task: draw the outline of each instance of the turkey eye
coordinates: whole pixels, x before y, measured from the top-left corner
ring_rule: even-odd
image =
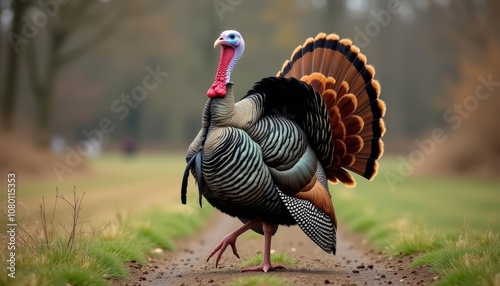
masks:
[[[230,40],[231,39],[235,39],[235,35],[234,34],[230,34],[232,35],[229,35]]]

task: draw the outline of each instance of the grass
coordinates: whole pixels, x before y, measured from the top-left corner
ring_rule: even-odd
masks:
[[[196,208],[196,196],[189,196],[188,206],[180,207],[179,196],[180,176],[175,178],[163,175],[166,181],[173,181],[179,178],[178,183],[159,189],[177,195],[155,197],[156,180],[151,184],[147,181],[142,181],[136,191],[143,197],[153,196],[156,201],[162,201],[162,206],[152,204],[147,209],[140,206],[137,199],[134,203],[139,207],[124,210],[113,203],[130,198],[131,192],[118,193],[124,185],[120,178],[130,175],[131,166],[119,167],[122,159],[106,156],[95,162],[97,169],[112,167],[117,186],[111,185],[109,179],[98,176],[95,181],[93,176],[86,179],[93,182],[100,193],[91,190],[85,193],[74,190],[71,196],[61,194],[66,192],[56,192],[54,203],[44,199],[37,209],[29,209],[30,219],[24,219],[22,215],[18,220],[16,248],[16,279],[7,277],[8,270],[5,266],[0,269],[0,285],[108,285],[108,278],[124,279],[128,274],[127,262],[134,261],[146,264],[148,256],[154,256],[153,250],[158,247],[167,250],[175,249],[174,239],[188,236],[201,226],[211,212],[211,208],[206,207],[202,209]],[[156,168],[160,165],[157,157],[136,158],[140,162],[138,169],[146,168],[138,172],[146,175],[147,161],[151,159],[151,172],[158,175]],[[182,167],[182,159],[177,162],[165,160],[163,171],[170,171],[176,176],[175,170]],[[27,191],[34,191],[29,184],[23,186],[23,192],[19,192],[18,201],[22,203],[33,195],[23,193],[27,185]],[[82,209],[98,210],[94,217],[98,223],[88,221]],[[0,244],[1,249],[7,249],[8,237],[2,234]],[[8,251],[1,251],[0,259],[4,261],[8,259]],[[44,196],[54,192],[53,187],[51,192],[41,189],[37,191]],[[98,200],[94,198],[100,195],[105,198],[113,196],[113,200],[106,199]],[[87,182],[86,186],[91,189],[93,185]],[[115,212],[111,217],[107,214],[111,212]],[[81,181],[85,178],[74,177]],[[126,179],[127,184],[132,184]]]
[[[105,224],[119,212],[135,214],[153,207],[161,207],[165,202],[169,202],[172,211],[183,211],[185,206],[180,204],[180,186],[185,164],[184,156],[180,154],[168,154],[142,155],[130,157],[125,157],[118,154],[111,154],[91,159],[91,169],[78,174],[76,172],[64,174],[62,182],[54,176],[35,180],[26,178],[22,174],[18,174],[19,186],[20,190],[16,195],[18,202],[16,218],[21,221],[26,221],[38,216],[38,209],[41,197],[52,197],[56,187],[65,192],[69,192],[77,185],[78,190],[86,193],[85,206],[81,211],[81,215],[96,225]],[[59,221],[64,221],[67,215],[63,212],[58,212],[55,218]],[[112,207],[102,207],[107,203],[112,202]],[[4,232],[4,225],[0,225],[0,230]],[[47,163],[48,169],[51,163]]]
[[[500,283],[500,234],[489,231],[485,232],[474,231],[470,232],[465,230],[457,236],[448,237],[442,246],[437,247],[432,250],[425,253],[418,257],[412,262],[412,266],[430,265],[431,269],[435,272],[445,274],[444,278],[437,283],[437,285],[475,285],[476,281],[483,285],[495,285],[495,278]]]
[[[232,280],[231,285],[236,286],[265,286],[281,286],[288,285],[286,281],[278,277],[268,274],[264,275],[257,275],[242,277]],[[271,263],[274,265],[291,266],[296,267],[300,266],[299,261],[293,258],[288,256],[284,253],[278,252],[280,253],[271,253]],[[263,253],[258,253],[241,263],[240,267],[247,267],[256,266],[261,264],[263,260]]]
[[[50,220],[46,230],[41,222],[34,224],[24,224],[18,229],[19,245],[16,255],[16,278],[13,284],[8,280],[6,267],[0,270],[0,285],[63,285],[67,284],[74,285],[108,285],[106,278],[111,277],[121,279],[126,278],[128,274],[128,268],[125,262],[134,261],[145,264],[147,256],[153,256],[152,249],[159,248],[171,251],[175,249],[174,239],[190,235],[201,226],[204,219],[212,209],[206,208],[198,212],[189,214],[172,212],[160,209],[156,209],[145,212],[141,216],[123,218],[103,229],[86,232],[80,231],[72,232],[73,228],[78,230],[81,223],[77,218],[73,223],[55,230],[57,224]],[[7,259],[5,251],[0,254],[2,261]],[[196,204],[194,197],[190,204]],[[6,243],[5,238],[2,243]]]
[[[420,254],[410,266],[429,265],[431,270],[441,277],[435,285],[498,285],[500,278],[500,215],[497,208],[500,204],[500,180],[480,180],[457,178],[408,177],[396,185],[392,185],[386,176],[391,172],[397,174],[398,161],[390,158],[381,162],[381,169],[377,178],[372,183],[359,178],[356,189],[347,189],[339,185],[333,185],[333,199],[338,217],[354,231],[364,232],[373,245],[394,255]]]
[[[296,266],[294,267],[300,266],[299,261],[286,255],[283,253],[272,253],[271,256],[271,263],[277,265],[281,265]],[[263,259],[263,254],[259,253],[250,258],[243,262],[242,261],[241,267],[247,267],[259,265],[262,263]]]

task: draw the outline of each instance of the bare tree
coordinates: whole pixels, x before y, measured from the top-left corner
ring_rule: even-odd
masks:
[[[125,3],[105,3],[99,0],[80,0],[71,2],[61,7],[59,12],[52,20],[47,30],[49,47],[44,55],[36,46],[36,41],[31,42],[27,50],[27,62],[32,66],[28,66],[29,77],[37,105],[37,143],[42,146],[47,146],[49,141],[50,133],[51,108],[54,95],[54,88],[57,77],[57,71],[63,66],[85,54],[110,37],[114,31],[118,28],[120,23],[128,15]],[[39,59],[46,58],[45,64]],[[42,72],[41,65],[45,65]],[[81,37],[85,40],[80,42]]]
[[[2,111],[0,120],[2,121],[1,126],[4,130],[10,131],[13,127],[13,118],[15,107],[15,90],[17,79],[20,55],[19,52],[12,48],[7,48],[6,57],[7,58],[5,74],[6,75],[1,108]],[[29,6],[30,3],[25,1],[14,1],[11,8],[14,16],[11,26],[11,31],[7,33],[17,34],[18,35],[22,33],[22,17]]]
[[[22,0],[13,2],[15,11],[13,32],[8,37],[13,49],[9,52],[15,56],[9,58],[9,62],[3,108],[4,126],[8,128],[12,128],[12,116],[15,105],[15,87],[19,55],[23,57],[27,66],[26,70],[29,83],[35,98],[36,108],[36,142],[41,146],[48,146],[50,135],[50,124],[55,85],[57,78],[57,73],[63,66],[87,53],[110,37],[127,15],[130,7],[129,3],[118,3],[110,1],[92,0],[76,0],[67,2],[49,1]]]

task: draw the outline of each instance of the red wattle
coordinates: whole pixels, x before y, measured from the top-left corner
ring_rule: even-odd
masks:
[[[224,97],[226,94],[226,87],[224,82],[221,82],[215,81],[212,85],[208,90],[207,92],[207,96],[211,98],[222,97]]]
[[[228,46],[222,45],[221,47],[221,51],[219,63],[214,82],[207,92],[207,96],[211,98],[222,97],[226,96],[226,79],[229,66],[230,63],[235,51],[234,48]]]

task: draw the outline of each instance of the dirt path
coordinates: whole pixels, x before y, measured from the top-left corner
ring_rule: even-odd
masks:
[[[340,231],[338,235],[337,255],[333,256],[324,252],[311,241],[298,227],[281,227],[273,238],[272,247],[276,252],[283,252],[299,261],[300,266],[283,271],[271,272],[265,275],[273,275],[283,278],[291,285],[326,285],[428,285],[433,282],[433,276],[424,268],[409,270],[405,268],[413,257],[390,258],[384,254],[375,252],[362,243],[362,236]],[[130,265],[131,275],[130,280],[114,283],[118,285],[172,285],[176,286],[207,285],[229,285],[234,278],[256,275],[256,273],[240,273],[241,263],[263,249],[263,238],[256,235],[243,236],[238,239],[237,244],[240,260],[233,256],[229,247],[219,263],[219,268],[215,270],[214,257],[210,262],[206,262],[207,255],[223,236],[241,225],[239,221],[233,218],[220,214],[208,223],[208,227],[192,239],[178,242],[178,251],[165,254],[163,259],[150,261],[149,265],[141,266],[134,263]]]

